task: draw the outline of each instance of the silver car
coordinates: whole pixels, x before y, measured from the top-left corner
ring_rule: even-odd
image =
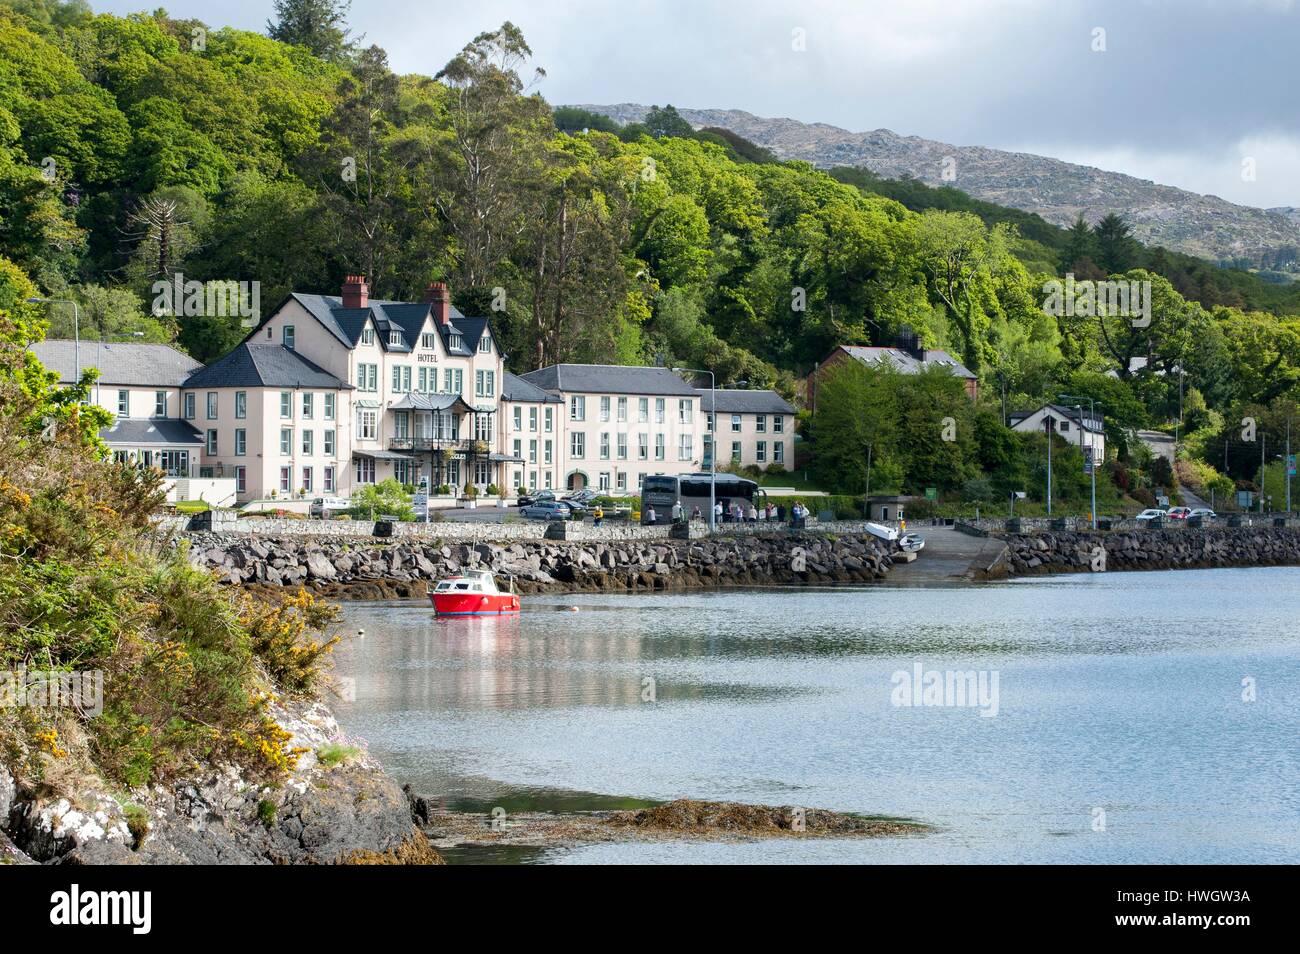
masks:
[[[519,515],[529,519],[558,520],[568,520],[571,512],[569,505],[559,501],[550,500],[548,501],[538,501],[520,508]]]

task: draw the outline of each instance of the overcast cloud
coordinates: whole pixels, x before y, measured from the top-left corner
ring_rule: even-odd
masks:
[[[664,103],[701,108],[734,108],[863,131],[882,127],[951,143],[1035,152],[1139,176],[1255,206],[1300,206],[1300,64],[1300,13],[1294,0],[812,0],[796,3],[767,0],[624,0],[353,0],[352,29],[385,48],[397,71],[433,74],[475,34],[510,19],[521,27],[548,77],[539,88],[551,103]],[[173,1],[165,4],[172,15],[263,31],[271,0]],[[151,4],[90,0],[95,9],[122,14]],[[1256,180],[1243,181],[1242,160],[1254,159]],[[804,30],[806,49],[793,50],[794,30]],[[1105,52],[1094,51],[1098,28],[1104,30]]]

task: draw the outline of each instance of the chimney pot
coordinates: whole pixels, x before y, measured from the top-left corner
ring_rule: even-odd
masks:
[[[368,285],[363,275],[348,275],[342,287],[341,295],[343,308],[368,308]]]
[[[440,324],[445,325],[450,324],[450,298],[448,288],[445,282],[430,282],[426,288],[425,301],[430,305],[436,321]]]

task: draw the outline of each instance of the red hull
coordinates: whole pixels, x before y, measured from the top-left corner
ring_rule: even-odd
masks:
[[[432,594],[431,599],[437,615],[499,615],[517,613],[521,610],[518,595],[508,593],[503,594],[461,593],[449,592]]]

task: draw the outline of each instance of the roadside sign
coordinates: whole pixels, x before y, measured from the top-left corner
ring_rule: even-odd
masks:
[[[1249,509],[1253,506],[1254,492],[1239,490],[1236,494],[1236,501],[1239,508],[1245,510]]]
[[[413,506],[416,518],[421,521],[427,522],[428,518],[428,495],[423,489],[413,495]]]
[[[925,490],[925,499],[933,501],[937,500],[937,488],[933,487],[927,487]]]
[[[1091,454],[1084,455],[1083,464],[1083,473],[1089,475],[1093,473],[1094,463]]]
[[[1291,454],[1287,456],[1287,476],[1294,476],[1297,474],[1296,461],[1296,454]]]

